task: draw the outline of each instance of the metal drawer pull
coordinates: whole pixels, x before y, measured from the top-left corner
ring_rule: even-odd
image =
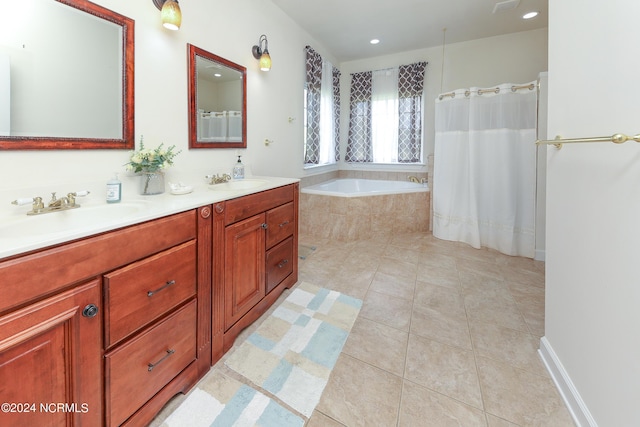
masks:
[[[283,227],[287,225],[288,223],[289,225],[289,221],[288,220],[278,225],[281,227]]]
[[[157,366],[170,356],[175,353],[175,350],[173,349],[170,349],[166,350],[166,355],[163,356],[160,360],[155,363],[149,363],[148,365],[148,369],[149,373],[151,371]]]
[[[279,268],[282,268],[283,267],[289,262],[288,259],[285,259],[281,261],[278,265]]]
[[[263,229],[267,229],[268,228],[268,224],[264,223],[263,223],[259,226]]]
[[[150,297],[162,290],[176,283],[175,280],[170,280],[172,281],[167,281],[166,284],[159,288],[153,291],[148,291],[147,293],[148,297]]]

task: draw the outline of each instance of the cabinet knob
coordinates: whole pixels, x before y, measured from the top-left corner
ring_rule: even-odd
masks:
[[[98,314],[99,310],[97,306],[93,304],[89,304],[83,309],[82,314],[85,317],[91,318],[96,316]]]
[[[200,209],[200,214],[203,219],[206,219],[210,217],[211,215],[211,210],[208,206]]]
[[[266,229],[268,228],[268,224],[267,223],[263,223],[262,225],[261,223],[261,227],[262,229]]]

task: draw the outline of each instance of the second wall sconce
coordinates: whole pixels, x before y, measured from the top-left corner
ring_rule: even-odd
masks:
[[[163,26],[168,29],[176,31],[180,28],[181,22],[182,17],[180,8],[177,0],[152,0],[154,4],[161,12],[161,17]]]
[[[263,71],[269,71],[271,67],[271,60],[270,55],[268,49],[268,41],[266,35],[261,35],[259,39],[258,45],[253,45],[252,52],[254,57],[259,60],[260,69]]]

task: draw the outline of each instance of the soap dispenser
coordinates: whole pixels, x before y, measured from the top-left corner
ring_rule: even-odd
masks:
[[[117,203],[121,201],[121,189],[122,191],[121,183],[116,173],[113,178],[107,181],[107,192],[106,199],[107,203]]]
[[[238,159],[235,165],[234,164],[232,175],[233,179],[243,179],[244,177],[244,166],[242,162],[241,161],[241,157],[242,156],[238,155]]]

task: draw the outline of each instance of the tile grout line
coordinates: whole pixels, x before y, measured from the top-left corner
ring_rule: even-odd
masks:
[[[462,304],[465,311],[465,315],[467,323],[467,328],[471,345],[475,369],[480,393],[480,397],[482,404],[482,409],[483,417],[487,426],[489,426],[489,422],[485,398],[485,394],[480,376],[480,372],[476,350],[475,341],[471,332],[471,318],[468,312],[465,302],[465,295],[462,288],[462,283],[460,275],[460,270],[458,267],[458,263],[456,258],[456,271],[458,279],[458,289],[462,297]]]
[[[411,303],[411,314],[409,318],[409,322],[407,334],[407,339],[405,348],[404,363],[402,377],[402,384],[400,392],[400,400],[398,406],[398,411],[396,419],[396,426],[399,427],[401,419],[401,410],[405,392],[405,381],[409,381],[406,377],[407,371],[407,361],[409,354],[409,345],[411,337],[411,330],[413,318],[413,313],[415,305],[415,300],[417,288],[417,264],[416,267],[416,276],[414,280],[413,295]]]

